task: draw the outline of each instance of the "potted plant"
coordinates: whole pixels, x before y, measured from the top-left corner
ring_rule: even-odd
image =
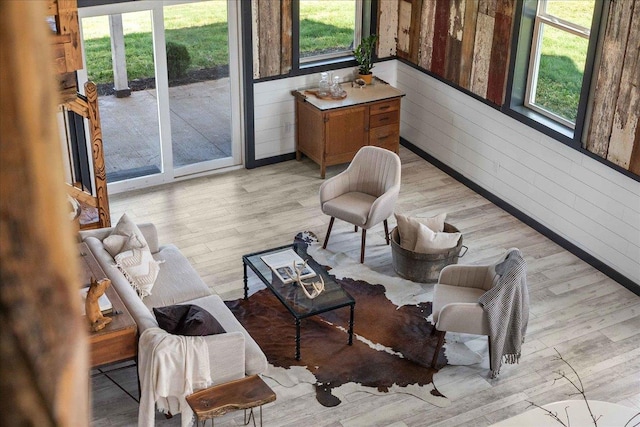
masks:
[[[373,58],[374,50],[378,37],[375,33],[361,39],[361,42],[353,52],[355,60],[358,62],[358,68],[359,78],[363,79],[367,84],[371,84],[372,78]]]

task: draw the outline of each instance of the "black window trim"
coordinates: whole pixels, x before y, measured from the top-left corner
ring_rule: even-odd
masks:
[[[534,21],[537,8],[538,0],[518,0],[515,12],[509,69],[504,103],[501,108],[502,112],[519,121],[571,147],[584,151],[583,144],[583,137],[585,133],[592,85],[596,70],[595,63],[600,32],[604,27],[606,23],[601,21],[605,8],[610,1],[596,1],[591,28],[591,33],[585,66],[585,70],[578,108],[575,130],[558,122],[525,106],[524,100],[533,33]]]

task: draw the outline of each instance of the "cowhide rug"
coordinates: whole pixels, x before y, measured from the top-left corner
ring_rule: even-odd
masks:
[[[307,244],[307,253],[321,265],[325,265],[331,274],[356,301],[353,346],[347,345],[348,335],[349,307],[342,308],[303,320],[301,324],[301,361],[295,361],[295,326],[293,317],[268,289],[261,289],[251,295],[248,300],[226,301],[227,305],[260,346],[266,355],[270,365],[266,375],[286,387],[306,382],[314,385],[318,402],[325,406],[337,406],[345,395],[355,391],[363,391],[376,394],[390,392],[410,394],[438,406],[447,406],[450,402],[436,388],[432,381],[435,371],[430,365],[437,338],[431,335],[433,326],[430,321],[432,285],[419,284],[373,270],[344,254],[323,250],[313,234],[306,232],[296,235],[296,241]],[[449,341],[445,346],[446,356],[440,353],[438,367],[447,363],[464,364],[478,363],[480,356],[465,347],[452,350]]]

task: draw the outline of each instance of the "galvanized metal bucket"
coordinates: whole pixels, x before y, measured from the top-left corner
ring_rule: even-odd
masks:
[[[396,226],[391,233],[392,263],[394,269],[399,276],[412,281],[424,283],[437,281],[441,270],[447,265],[457,263],[459,258],[466,254],[468,248],[462,244],[464,238],[461,236],[456,246],[440,253],[432,254],[417,253],[400,246],[400,236]],[[444,232],[452,233],[459,232],[457,228],[445,222],[444,227]],[[461,254],[462,247],[466,250]]]

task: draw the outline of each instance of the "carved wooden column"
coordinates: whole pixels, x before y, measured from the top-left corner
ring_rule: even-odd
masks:
[[[77,426],[89,424],[88,355],[78,293],[77,258],[63,183],[63,173],[55,115],[58,98],[54,84],[53,55],[47,55],[50,38],[45,20],[47,2],[23,1],[2,1],[0,7],[0,66],[3,76],[0,80],[0,198],[0,379],[0,416],[4,425]]]

